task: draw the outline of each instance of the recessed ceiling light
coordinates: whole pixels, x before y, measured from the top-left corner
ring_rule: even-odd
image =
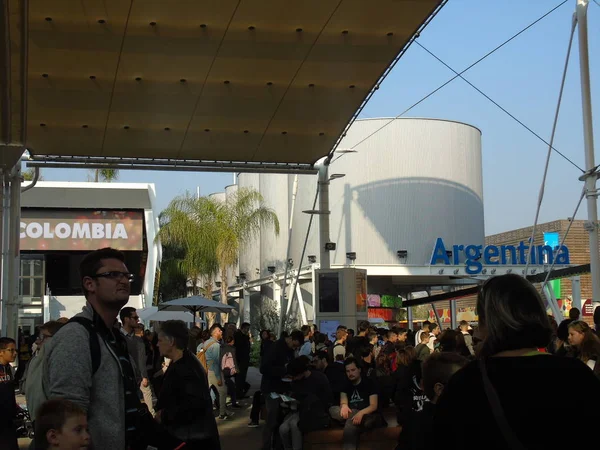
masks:
[[[181,83],[186,83],[187,81],[187,79],[183,78],[179,80]]]
[[[349,87],[350,89],[354,89],[355,87],[355,85],[350,85]]]
[[[41,76],[44,78],[48,78],[49,75],[47,73],[43,73]]]
[[[51,22],[53,19],[51,17],[47,17],[44,19],[48,22]]]
[[[124,128],[126,130],[130,129],[130,126],[126,125],[122,128]]]
[[[106,23],[105,19],[99,19],[97,22],[100,24],[104,24]]]
[[[308,84],[309,89],[310,88],[312,88],[316,85],[313,83],[312,83]]]
[[[96,78],[96,76],[95,75],[91,75],[88,77],[92,80],[95,80]]]
[[[156,22],[153,21],[148,24],[153,27],[156,26]]]
[[[350,32],[348,30],[344,30],[343,29],[342,34],[346,35]]]
[[[40,123],[40,127],[46,127],[46,124],[44,123]]]
[[[326,134],[324,132],[320,132],[319,135],[319,136],[323,136]]]
[[[170,131],[171,130],[170,127],[166,127],[165,126],[164,131]]]
[[[206,132],[210,132],[210,129],[207,128],[203,130]]]
[[[393,36],[395,34],[392,32],[388,32],[387,35],[389,37]]]
[[[286,135],[287,133],[287,131],[282,131],[281,133],[282,135]]]
[[[243,132],[246,134],[250,133],[249,132],[249,130],[244,130]]]
[[[136,77],[135,80],[138,81],[142,81],[142,78],[140,77]]]
[[[297,28],[296,31],[298,33],[300,33],[304,30],[301,28]]]
[[[88,128],[88,126],[89,125],[86,124],[82,125],[82,128]]]
[[[230,84],[230,81],[228,80],[226,80],[222,83],[226,84]]]
[[[205,24],[200,24],[200,28],[206,29],[205,28],[208,26]]]
[[[268,86],[272,86],[273,84],[274,83],[270,81],[265,84]]]
[[[255,26],[252,26],[252,25],[248,27],[248,30],[253,31],[255,30]]]

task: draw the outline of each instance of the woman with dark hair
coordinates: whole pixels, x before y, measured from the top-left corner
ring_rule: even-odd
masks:
[[[184,322],[172,320],[164,322],[158,335],[158,345],[161,355],[171,360],[163,379],[161,392],[158,398],[156,420],[164,425],[171,434],[186,442],[185,449],[196,450],[220,450],[220,441],[215,419],[212,410],[212,401],[209,391],[206,373],[199,361],[188,349],[189,334]]]
[[[447,329],[439,335],[438,339],[439,347],[440,352],[456,353],[467,358],[471,358],[471,354],[466,344],[464,335],[459,331],[451,329]]]
[[[458,448],[464,445],[464,416],[456,413],[466,404],[476,413],[469,417],[469,429],[477,430],[475,446],[489,450],[563,448],[572,447],[572,437],[567,433],[555,433],[539,430],[548,430],[548,418],[560,415],[573,407],[573,398],[587,398],[596,400],[600,398],[600,382],[582,362],[572,358],[561,358],[536,350],[548,346],[552,331],[543,303],[535,287],[521,276],[511,274],[491,278],[479,289],[477,305],[482,342],[478,354],[479,359],[470,363],[452,377],[440,396],[434,421],[434,444],[450,448]],[[592,414],[578,417],[584,422],[577,424],[585,429],[594,429],[596,420]],[[564,385],[565,380],[577,380],[570,385],[569,395],[547,395]]]

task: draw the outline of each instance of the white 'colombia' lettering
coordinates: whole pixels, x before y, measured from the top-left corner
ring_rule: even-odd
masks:
[[[115,224],[98,222],[86,223],[77,222],[71,225],[67,223],[61,222],[55,225],[48,222],[29,222],[31,223],[20,222],[20,239],[30,238],[35,239],[41,238],[48,239],[113,239],[128,239],[127,231],[123,223],[119,223]]]

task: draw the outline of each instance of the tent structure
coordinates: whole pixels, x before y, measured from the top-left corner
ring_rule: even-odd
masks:
[[[195,296],[185,297],[164,302],[159,305],[159,310],[161,311],[186,310],[191,312],[195,317],[197,313],[210,312],[214,312],[227,314],[232,311],[234,307],[197,295]]]

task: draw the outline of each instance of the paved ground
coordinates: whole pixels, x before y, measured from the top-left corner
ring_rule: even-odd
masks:
[[[217,420],[220,434],[222,450],[259,450],[261,445],[262,422],[260,428],[248,428],[248,426],[253,392],[259,388],[261,376],[257,369],[251,367],[248,372],[248,381],[252,386],[248,397],[241,402],[245,406],[241,409],[233,410],[234,414],[230,420],[224,421]],[[29,449],[30,439],[19,439],[19,445],[21,450]],[[17,402],[21,404],[25,403],[24,397],[18,395]]]

